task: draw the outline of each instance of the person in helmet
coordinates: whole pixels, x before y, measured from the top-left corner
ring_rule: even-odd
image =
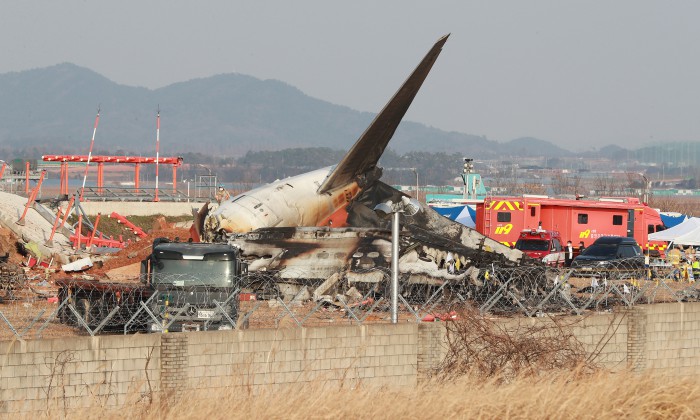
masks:
[[[221,202],[227,201],[230,197],[230,196],[229,192],[225,189],[223,184],[222,183],[219,187],[215,197],[217,202],[217,203],[221,204]]]

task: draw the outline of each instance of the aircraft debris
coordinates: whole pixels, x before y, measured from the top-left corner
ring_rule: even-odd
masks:
[[[222,241],[227,234],[248,232],[259,228],[309,226],[343,226],[350,225],[346,208],[360,192],[370,189],[380,178],[382,172],[377,163],[441,51],[449,35],[439,38],[416,68],[339,163],[335,166],[317,170],[262,186],[224,201],[210,214],[201,211],[195,225],[206,241]]]
[[[65,264],[61,267],[64,272],[83,271],[93,266],[93,263],[89,256],[84,258],[79,259],[70,263]]]
[[[195,221],[190,231],[195,235],[192,239],[213,242],[226,242],[239,248],[250,273],[273,274],[277,280],[277,289],[263,292],[282,296],[288,301],[304,297],[303,289],[311,287],[310,299],[344,303],[351,289],[363,296],[373,290],[380,295],[385,292],[385,271],[391,260],[391,221],[380,218],[374,211],[375,205],[389,201],[400,202],[408,196],[380,181],[382,170],[377,163],[440,53],[448,37],[444,36],[435,43],[408,78],[337,165],[277,181],[236,196],[217,205],[206,205],[194,213]],[[536,261],[461,224],[445,218],[426,205],[421,203],[421,211],[412,216],[404,215],[401,227],[399,250],[400,258],[399,271],[408,287],[416,288],[437,288],[449,282],[475,288],[483,287],[488,267],[495,264],[501,267],[514,267],[523,264],[538,265]],[[448,254],[459,260],[464,268],[457,273],[449,273],[444,264]]]

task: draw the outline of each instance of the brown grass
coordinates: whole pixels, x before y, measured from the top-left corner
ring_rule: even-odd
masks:
[[[501,418],[507,419],[572,418],[590,419],[621,418],[697,418],[700,413],[700,387],[694,379],[662,378],[651,375],[613,374],[601,372],[582,376],[574,372],[560,372],[552,375],[533,377],[521,377],[506,383],[495,378],[486,381],[472,377],[465,377],[456,381],[434,382],[415,387],[381,389],[359,386],[352,388],[330,388],[319,383],[293,385],[280,390],[264,390],[254,396],[241,387],[225,389],[213,392],[184,393],[177,401],[166,404],[129,404],[118,409],[95,409],[73,413],[70,417],[109,419],[160,419],[173,418],[190,419],[207,418],[216,419],[255,418],[296,419],[319,418]],[[50,412],[49,418],[62,417],[65,413]]]
[[[214,390],[204,389],[182,392],[176,396],[165,397],[156,393],[133,395],[129,402],[117,408],[102,408],[67,412],[58,399],[47,414],[50,418],[66,417],[110,419],[157,419],[176,418],[191,419],[208,418],[217,419],[256,418],[290,419],[325,418],[467,418],[541,419],[575,418],[588,419],[625,418],[696,418],[700,416],[700,383],[696,378],[662,377],[650,372],[635,374],[625,372],[611,373],[596,366],[570,331],[571,326],[565,319],[550,318],[537,323],[520,323],[501,326],[475,312],[463,312],[457,321],[446,324],[448,341],[446,358],[429,381],[417,385],[375,387],[356,379],[325,382],[320,379],[310,380],[301,373],[297,384],[246,386],[251,377],[231,377],[230,386]],[[138,385],[135,389],[151,389]]]

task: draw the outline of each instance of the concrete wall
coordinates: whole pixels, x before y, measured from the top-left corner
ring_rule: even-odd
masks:
[[[122,405],[163,395],[178,394],[184,390],[211,389],[235,386],[257,389],[261,387],[280,387],[305,381],[323,381],[330,384],[381,386],[413,386],[429,376],[445,355],[445,329],[442,323],[407,324],[395,325],[379,324],[373,325],[181,333],[117,336],[82,337],[6,342],[0,343],[0,413],[28,412],[69,407]],[[612,313],[595,314],[585,317],[569,317],[559,324],[572,331],[589,352],[596,354],[599,363],[613,370],[631,369],[635,371],[650,369],[660,373],[676,375],[698,375],[700,367],[700,303],[642,305]],[[546,318],[522,318],[499,321],[506,324],[552,322]]]
[[[515,318],[496,320],[505,330],[516,331],[523,333],[524,329],[518,327],[530,327],[542,324],[556,328],[565,329],[573,335],[587,353],[595,356],[595,362],[602,367],[611,370],[627,369],[628,347],[628,336],[629,310],[621,308],[617,313],[590,313],[585,316],[557,317],[556,322],[548,317]]]
[[[629,320],[628,311],[624,310],[618,313],[595,313],[586,317],[580,322],[571,327],[576,338],[581,342],[588,353],[595,355],[595,361],[603,367],[614,371],[628,369],[628,326]]]
[[[111,201],[107,202],[93,201],[82,202],[81,206],[88,215],[94,215],[101,213],[107,216],[113,212],[126,216],[145,216],[161,214],[165,216],[173,216],[192,215],[192,208],[200,209],[204,203],[198,202],[125,202]]]
[[[595,313],[582,318],[580,322],[572,323],[570,327],[576,337],[584,346],[589,353],[596,355],[596,361],[602,366],[611,370],[620,370],[627,369],[637,372],[651,370],[660,374],[678,376],[695,376],[700,374],[700,303],[670,303],[635,306],[631,308],[621,308],[613,313]],[[547,322],[540,318],[524,318],[517,321],[526,323]]]
[[[42,340],[0,342],[0,413],[40,411],[55,407],[78,407],[123,404],[128,396],[137,395],[148,389],[149,381],[155,386],[159,384],[161,367],[159,346],[162,338],[158,335],[134,335],[128,336],[76,337]]]
[[[317,380],[332,383],[354,384],[359,381],[366,385],[415,385],[417,381],[416,369],[417,351],[417,324],[402,324],[392,328],[385,325],[371,325],[355,327],[296,328],[286,329],[230,332],[215,332],[204,334],[187,334],[187,351],[191,356],[184,370],[188,373],[187,389],[212,389],[234,385],[242,386],[281,385]]]
[[[700,372],[700,304],[694,303],[692,304],[678,304],[650,305],[641,307],[638,315],[645,324],[646,336],[644,352],[645,358],[640,360],[641,368],[681,376],[697,376]]]
[[[418,324],[403,324],[398,326],[384,325],[350,326],[264,330],[202,332],[121,336],[78,337],[0,343],[0,413],[27,412],[79,407],[123,405],[133,403],[140,398],[152,398],[159,391],[168,396],[187,390],[213,389],[234,386],[253,387],[274,386],[317,380],[329,383],[348,384],[360,382],[367,385],[415,385],[417,381]]]

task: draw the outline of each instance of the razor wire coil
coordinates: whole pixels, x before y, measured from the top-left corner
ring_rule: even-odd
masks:
[[[390,321],[391,275],[390,270],[373,268],[336,274],[325,280],[305,279],[293,272],[252,272],[240,277],[183,275],[172,275],[151,279],[153,286],[146,286],[146,278],[105,282],[91,281],[70,281],[60,288],[56,300],[49,303],[46,294],[31,285],[6,287],[0,309],[0,339],[54,337],[81,334],[188,331],[251,328],[301,327],[328,325],[356,325]],[[562,268],[540,266],[504,267],[493,265],[442,276],[402,272],[399,277],[399,322],[416,322],[435,319],[449,319],[452,313],[468,306],[496,316],[536,316],[543,313],[581,314],[585,311],[606,311],[616,307],[650,303],[700,301],[700,290],[691,269],[683,266],[646,266],[635,259]]]

